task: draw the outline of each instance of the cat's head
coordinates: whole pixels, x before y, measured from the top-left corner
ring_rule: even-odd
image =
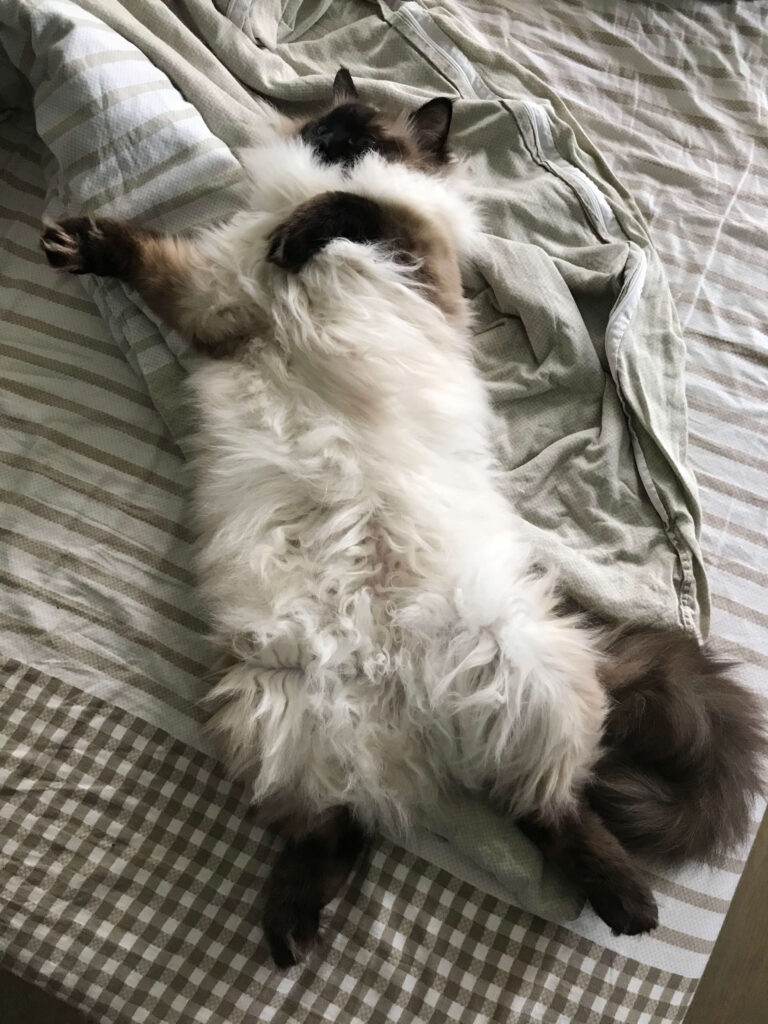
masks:
[[[449,163],[450,155],[447,145],[452,115],[452,100],[444,97],[433,98],[412,113],[393,118],[372,106],[360,101],[357,89],[348,70],[340,67],[333,82],[333,105],[325,113],[304,123],[298,133],[324,163],[350,166],[367,153],[376,152],[388,161],[409,163],[425,170],[440,170]]]

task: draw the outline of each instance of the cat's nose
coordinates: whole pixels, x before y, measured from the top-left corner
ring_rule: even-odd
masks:
[[[351,141],[347,133],[342,130],[334,130],[326,133],[321,137],[321,145],[329,151],[342,152],[351,147]]]

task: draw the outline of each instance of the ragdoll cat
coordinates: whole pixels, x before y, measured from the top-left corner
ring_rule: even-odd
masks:
[[[78,218],[47,226],[41,243],[50,263],[72,272],[116,276],[137,289],[151,308],[209,357],[190,378],[198,418],[196,507],[201,538],[200,581],[218,642],[230,661],[210,694],[210,727],[229,771],[248,785],[253,801],[290,835],[269,886],[264,923],[273,957],[282,967],[294,962],[316,937],[321,907],[337,892],[376,826],[403,829],[460,786],[516,818],[575,879],[600,915],[616,932],[639,933],[656,926],[657,909],[647,880],[627,850],[637,848],[672,857],[708,855],[744,835],[764,738],[758,705],[695,640],[681,634],[598,627],[562,610],[554,576],[536,565],[523,525],[497,487],[488,399],[474,364],[459,265],[472,257],[482,227],[447,151],[452,102],[439,97],[394,120],[360,101],[348,71],[336,75],[331,110],[303,124],[293,124],[244,157],[250,180],[248,205],[227,223],[186,238],[166,237],[113,220]]]

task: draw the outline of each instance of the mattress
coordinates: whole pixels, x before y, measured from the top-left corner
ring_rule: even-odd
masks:
[[[574,920],[512,906],[488,878],[459,871],[449,853],[429,848],[429,859],[384,840],[330,912],[323,954],[284,976],[269,967],[254,907],[277,841],[254,824],[244,798],[200,745],[196,702],[213,659],[194,592],[183,461],[173,428],[181,415],[171,386],[185,353],[157,347],[155,326],[110,288],[95,299],[76,279],[54,280],[43,271],[36,245],[52,160],[31,114],[23,76],[1,71],[6,110],[0,125],[0,355],[3,367],[2,524],[3,782],[7,795],[0,837],[7,887],[1,964],[105,1021],[367,1020],[680,1021],[716,938],[747,851],[716,866],[655,874],[664,925],[650,938],[614,940],[587,909]],[[555,1],[533,9],[526,3],[391,3],[393,32],[480,76],[483,87],[502,97],[509,65],[532,95],[557,93],[557,113],[603,155],[605,176],[638,205],[668,276],[688,350],[689,460],[697,472],[704,515],[701,539],[711,585],[711,630],[744,665],[744,680],[760,688],[768,653],[762,604],[766,520],[764,243],[765,227],[765,3],[644,5]],[[233,181],[223,153],[202,135],[188,153],[189,177],[181,213],[190,225],[216,214]],[[218,4],[217,46],[270,45],[266,5]],[[279,5],[282,41],[310,39],[326,5]],[[190,4],[176,27],[180,50],[211,33],[205,4]],[[249,102],[247,71],[230,84],[212,63],[211,80]],[[196,111],[168,94],[169,133]],[[104,303],[124,327],[122,349],[105,325]],[[110,48],[83,55],[93,65],[120,60]],[[147,207],[153,209],[153,181],[146,181]],[[142,86],[163,93],[161,80]]]

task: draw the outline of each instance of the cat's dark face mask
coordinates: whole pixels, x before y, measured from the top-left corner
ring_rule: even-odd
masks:
[[[342,67],[335,77],[333,87],[333,107],[322,115],[305,123],[298,134],[310,146],[324,163],[349,167],[366,154],[374,151],[390,161],[411,163],[426,169],[443,167],[449,160],[447,139],[452,117],[452,101],[444,97],[433,99],[405,118],[395,119],[389,118],[370,105],[360,102],[357,90],[348,71]]]
[[[300,133],[303,140],[312,147],[324,163],[350,166],[366,153],[375,152],[393,161],[402,160],[406,156],[402,142],[386,132],[376,109],[357,102],[349,102],[337,106],[323,116],[306,124]]]

